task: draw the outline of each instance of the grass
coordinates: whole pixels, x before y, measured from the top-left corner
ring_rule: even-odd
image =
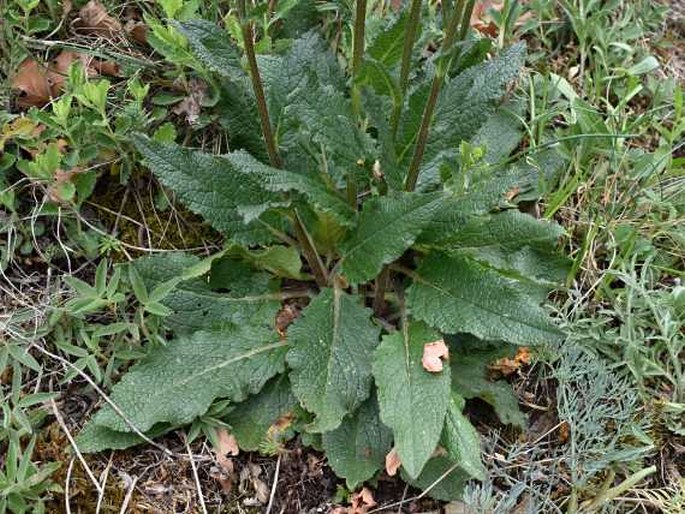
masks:
[[[531,0],[526,6],[535,16],[518,24],[515,16],[493,14],[501,42],[525,37],[531,50],[528,78],[519,86],[529,108],[523,122],[528,135],[526,153],[556,147],[566,160],[558,176],[545,185],[544,200],[536,207],[541,216],[558,220],[567,228],[567,250],[574,262],[564,290],[557,295],[557,315],[570,335],[563,347],[542,349],[534,366],[518,371],[513,381],[531,422],[523,436],[491,425],[482,425],[489,479],[469,485],[460,508],[467,512],[600,512],[604,513],[659,512],[670,514],[685,512],[685,481],[681,464],[685,433],[685,284],[685,171],[683,79],[678,70],[661,67],[683,36],[665,22],[667,6],[645,1]],[[80,35],[70,38],[58,5],[13,1],[6,19],[2,68],[9,76],[30,50],[45,49],[45,39],[77,47],[96,42],[98,55],[124,57],[120,63],[145,62],[156,74],[109,80],[104,103],[87,85],[72,85],[66,92],[74,97],[71,115],[60,124],[54,106],[30,112],[34,125],[12,139],[25,152],[48,157],[50,143],[87,137],[97,156],[74,156],[75,162],[99,173],[96,183],[74,192],[76,207],[47,205],[43,197],[57,186],[36,173],[20,173],[5,156],[0,157],[0,234],[0,384],[3,402],[0,434],[0,512],[58,511],[69,483],[73,494],[99,499],[87,471],[94,475],[112,468],[112,460],[92,458],[83,467],[67,442],[95,398],[94,387],[107,389],[122,370],[144,354],[143,340],[162,340],[154,316],[137,307],[134,288],[115,273],[105,256],[125,260],[145,251],[213,245],[214,233],[183,239],[195,220],[176,208],[160,187],[138,171],[125,135],[133,128],[162,131],[174,129],[190,140],[207,128],[209,146],[223,144],[211,136],[214,120],[202,113],[199,125],[191,126],[161,105],[166,99],[158,93],[180,69],[162,66],[130,43]],[[163,470],[162,457],[151,448],[145,458],[128,451],[113,458],[117,469],[141,472],[141,465]],[[167,481],[198,495],[189,461],[180,458]],[[106,508],[117,511],[136,482],[131,477],[122,487],[108,482]],[[199,488],[213,505],[221,505],[220,480],[207,471]],[[200,438],[191,448],[205,460],[212,459],[208,446]],[[12,127],[12,109],[0,113],[3,135]],[[215,6],[203,2],[199,10],[207,19],[218,18]],[[503,13],[520,11],[517,2],[505,2]],[[185,446],[173,439],[165,443],[185,454]],[[123,13],[121,5],[109,3],[109,13]],[[246,499],[258,479],[237,496]],[[63,412],[64,424],[57,423],[53,409]],[[48,124],[48,130],[35,134],[37,123]],[[63,281],[65,272],[83,281]],[[68,454],[69,465],[57,463]],[[165,485],[157,470],[154,479]],[[190,500],[187,509],[200,508]]]

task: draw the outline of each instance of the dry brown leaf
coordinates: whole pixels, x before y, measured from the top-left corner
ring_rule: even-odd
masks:
[[[528,347],[519,347],[514,357],[512,358],[501,358],[492,363],[488,368],[492,371],[497,372],[504,376],[508,376],[520,370],[524,366],[530,364],[532,358]]]
[[[235,456],[239,454],[239,449],[236,438],[225,429],[223,428],[216,429],[217,441],[214,450],[217,462],[225,473],[232,475],[234,470],[233,460],[228,456]]]
[[[27,58],[22,62],[12,80],[11,84],[12,90],[17,91],[17,103],[19,107],[42,106],[49,102],[53,94],[53,84],[48,74],[48,69],[33,59]]]
[[[127,35],[132,39],[138,43],[142,45],[146,45],[147,43],[148,26],[143,22],[131,19],[126,22],[124,26],[124,30]]]
[[[470,25],[476,30],[491,37],[497,37],[498,33],[498,28],[489,12],[492,10],[499,12],[503,9],[504,1],[483,0],[476,3],[471,16]],[[533,16],[531,10],[523,13],[515,23],[515,26],[520,26]]]
[[[399,454],[398,455],[397,450],[394,446],[390,451],[385,458],[385,465],[386,473],[390,476],[395,476],[401,465]]]
[[[45,105],[53,98],[58,96],[62,90],[69,68],[74,61],[81,61],[88,77],[93,77],[99,74],[112,75],[117,75],[119,71],[119,66],[113,62],[95,59],[83,53],[68,51],[63,51],[54,58],[49,65],[45,65],[30,57],[24,60],[12,80],[12,90],[18,92],[17,99],[18,106],[22,108],[35,106],[40,107]]]
[[[191,79],[189,83],[189,88],[188,95],[182,101],[177,104],[173,110],[173,113],[180,115],[185,115],[187,123],[191,125],[195,123],[199,117],[202,104],[206,95],[207,87],[204,83],[198,80]]]
[[[96,0],[90,0],[86,5],[79,10],[79,17],[76,21],[76,24],[83,32],[96,35],[109,36],[122,30],[122,25],[117,19],[108,14],[107,10],[101,3]]]
[[[377,505],[372,493],[368,488],[364,487],[360,492],[352,494],[351,501],[351,507],[348,511],[348,514],[366,514],[369,509]]]
[[[277,314],[275,322],[277,332],[278,332],[282,339],[286,337],[287,327],[296,319],[299,317],[300,312],[298,308],[294,305],[290,304],[285,304],[282,308]]]
[[[443,370],[443,359],[447,359],[449,356],[448,348],[442,339],[441,340],[425,344],[422,360],[422,364],[425,370],[435,373],[439,372]]]

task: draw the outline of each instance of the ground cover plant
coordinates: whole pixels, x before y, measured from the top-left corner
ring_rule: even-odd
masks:
[[[1,175],[3,219],[0,268],[4,335],[0,358],[2,401],[0,506],[9,512],[58,511],[71,501],[88,511],[118,511],[157,500],[159,509],[182,510],[265,508],[303,510],[288,488],[319,491],[308,506],[351,503],[350,512],[372,511],[374,500],[402,509],[420,508],[401,487],[389,495],[398,474],[422,496],[458,501],[446,507],[467,512],[681,512],[685,494],[677,465],[682,431],[682,156],[682,93],[674,80],[657,75],[669,43],[644,44],[660,28],[665,10],[656,4],[565,2],[446,3],[279,2],[269,6],[163,2],[131,12],[118,5],[77,4],[78,14],[43,4],[11,4],[3,66],[14,70],[15,106],[3,114]],[[36,95],[36,48],[49,48],[45,79],[59,78],[46,94]],[[331,482],[319,470],[324,459],[341,480]],[[94,41],[97,61],[77,56]],[[90,452],[144,445],[142,450],[95,454]],[[271,492],[259,477],[262,467],[273,477]],[[114,482],[109,470],[120,469],[123,485]],[[187,504],[165,496],[174,487]],[[125,475],[134,461],[146,471]],[[538,348],[534,367],[528,345]],[[73,30],[91,39],[69,39]],[[555,287],[554,304],[544,300]]]
[[[442,45],[432,58],[413,66],[415,35],[408,32],[410,10],[393,15],[364,49],[364,5],[356,15],[349,81],[325,42],[311,30],[293,41],[287,52],[258,59],[253,45],[255,21],[247,11],[239,15],[247,70],[242,69],[237,45],[215,24],[198,20],[171,25],[188,39],[189,50],[214,76],[230,81],[256,113],[228,117],[230,154],[216,155],[137,135],[132,137],[147,166],[180,200],[231,239],[228,248],[201,261],[186,254],[140,259],[127,267],[137,300],[150,312],[162,316],[174,339],[151,351],[112,388],[112,403],[99,410],[77,440],[84,452],[141,442],[140,433],[159,433],[194,421],[219,397],[236,404],[235,410],[261,419],[254,426],[227,418],[240,447],[255,450],[255,435],[297,406],[299,430],[315,436],[337,474],[353,489],[385,467],[393,475],[400,465],[408,480],[424,488],[450,469],[460,468],[430,494],[446,500],[458,496],[462,479],[483,475],[477,434],[463,413],[464,397],[480,394],[450,377],[449,353],[457,363],[473,346],[542,343],[562,337],[540,304],[565,268],[553,249],[563,230],[516,209],[525,187],[534,196],[538,170],[524,163],[500,164],[508,152],[485,156],[495,125],[514,124],[499,108],[522,65],[526,49],[520,44],[503,50],[496,58],[482,63],[489,45],[466,40],[473,2],[458,2],[442,15]],[[259,123],[262,130],[236,139]],[[471,149],[459,142],[481,138]]]

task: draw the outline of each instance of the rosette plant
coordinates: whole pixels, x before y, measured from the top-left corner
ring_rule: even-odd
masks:
[[[491,42],[468,32],[474,1],[443,2],[436,27],[422,35],[422,17],[428,7],[417,0],[382,22],[366,23],[366,0],[354,4],[351,52],[336,51],[313,29],[258,53],[264,33],[256,29],[264,13],[252,16],[240,5],[240,35],[200,19],[172,25],[184,37],[199,74],[216,89],[228,148],[221,155],[137,135],[133,140],[147,167],[181,202],[226,236],[226,249],[203,260],[186,252],[143,258],[127,265],[136,294],[173,334],[167,344],[154,346],[113,388],[111,397],[81,433],[80,443],[85,450],[126,447],[204,417],[218,400],[226,407],[220,420],[245,450],[257,450],[288,419],[282,438],[295,436],[324,451],[333,470],[352,488],[398,466],[406,481],[423,488],[442,478],[429,492],[439,499],[457,497],[464,480],[484,476],[478,435],[464,413],[465,399],[479,397],[492,404],[504,423],[524,422],[507,384],[487,381],[487,362],[517,345],[535,345],[562,337],[543,306],[547,294],[564,275],[564,261],[555,253],[561,227],[523,212],[520,203],[533,201],[554,163],[554,154],[525,147],[521,120],[524,106],[513,93],[526,56],[522,43],[495,52]]]

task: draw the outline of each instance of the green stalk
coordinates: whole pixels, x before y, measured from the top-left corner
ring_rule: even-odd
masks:
[[[278,150],[271,124],[265,95],[258,67],[254,45],[254,24],[246,18],[245,0],[239,0],[239,10],[242,21],[242,32],[245,51],[259,114],[263,136],[266,144],[270,162],[272,166],[279,169],[284,166]],[[327,271],[320,258],[311,238],[308,233],[297,211],[294,208],[292,217],[294,232],[302,252],[310,267],[318,285],[322,287],[326,285],[328,281]]]
[[[434,75],[428,99],[425,106],[414,152],[405,183],[405,191],[413,191],[417,184],[420,167],[425,151],[431,122],[441,87],[450,65],[450,60],[443,58],[439,62]],[[460,0],[455,9],[453,16],[449,20],[441,50],[443,54],[447,53],[455,43],[460,25],[461,29],[459,36],[463,39],[467,34],[468,26],[475,0],[470,0],[461,13],[464,0]]]
[[[391,120],[391,124],[393,135],[396,135],[400,117],[408,82],[412,53],[415,42],[421,15],[421,0],[412,0],[410,7],[409,18],[407,24],[407,28],[404,35],[404,42],[399,79],[400,95],[398,102],[394,107]]]
[[[282,168],[282,161],[275,140],[270,121],[266,99],[256,59],[256,55],[254,45],[254,27],[252,21],[248,21],[242,24],[242,30],[245,52],[247,59],[253,88],[259,113],[262,131],[266,144],[270,162],[273,167]]]
[[[359,114],[361,100],[359,91],[356,83],[361,69],[362,61],[364,50],[365,26],[365,20],[367,5],[367,0],[357,0],[356,5],[353,34],[353,50],[351,71],[352,81],[352,102],[354,111]]]

